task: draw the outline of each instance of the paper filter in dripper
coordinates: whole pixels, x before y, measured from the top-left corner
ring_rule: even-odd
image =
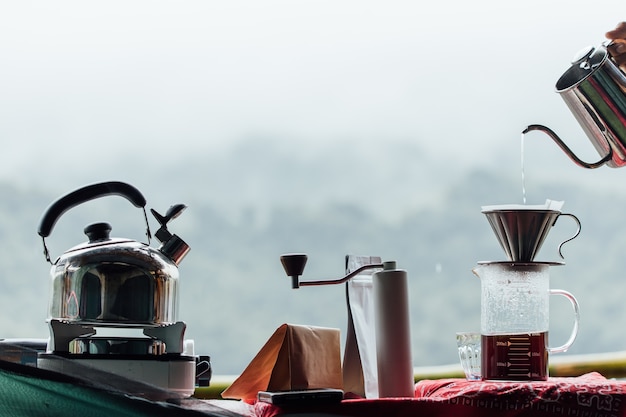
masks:
[[[517,205],[511,204],[505,205],[483,206],[482,210],[490,224],[500,244],[510,261],[519,262],[532,262],[540,249],[551,228],[561,213],[563,202],[548,200],[544,205]]]

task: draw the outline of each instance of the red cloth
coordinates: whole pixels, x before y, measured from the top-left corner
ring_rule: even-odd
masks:
[[[498,416],[537,416],[543,415],[562,416],[582,416],[605,417],[626,415],[626,381],[608,380],[596,372],[573,378],[551,378],[547,381],[518,382],[469,381],[458,379],[450,379],[427,381],[421,381],[416,385],[415,398],[449,404],[461,405],[469,411],[480,410],[480,415],[489,410],[495,410]]]
[[[284,413],[315,412],[358,417],[383,416],[387,417],[422,416],[436,417],[441,416],[468,417],[537,417],[556,416],[605,417],[626,416],[626,381],[608,380],[598,373],[592,373],[574,378],[552,378],[544,382],[496,382],[468,381],[461,379],[427,380],[416,383],[415,398],[364,399],[347,396],[340,404],[314,407],[292,407],[283,409],[266,403],[255,403],[254,412],[256,417],[273,417]]]

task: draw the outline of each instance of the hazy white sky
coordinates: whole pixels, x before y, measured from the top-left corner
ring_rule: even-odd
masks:
[[[582,148],[592,147],[554,90],[554,82],[569,65],[570,58],[582,47],[603,42],[605,32],[626,18],[626,5],[618,1],[598,0],[591,5],[579,0],[535,0],[513,3],[498,0],[404,1],[241,1],[22,1],[3,1],[0,7],[0,134],[4,144],[0,178],[20,177],[38,159],[42,167],[79,166],[95,154],[109,157],[124,152],[153,157],[165,152],[171,156],[192,151],[213,151],[251,135],[278,136],[293,144],[322,144],[345,139],[380,145],[390,140],[414,141],[435,155],[446,155],[446,159],[482,162],[496,148],[518,152],[519,134],[528,123],[546,123],[570,141],[581,140]],[[548,150],[556,147],[542,138]]]

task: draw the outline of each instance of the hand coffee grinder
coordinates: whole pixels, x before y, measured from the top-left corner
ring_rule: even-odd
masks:
[[[410,319],[408,292],[408,282],[406,270],[396,269],[396,261],[367,264],[359,267],[341,278],[324,280],[308,281],[301,281],[300,277],[304,271],[308,256],[302,253],[283,254],[280,259],[286,273],[291,279],[292,288],[296,289],[302,286],[314,286],[340,284],[346,282],[367,269],[378,269],[372,276],[373,288],[373,305],[375,320],[376,359],[378,394],[379,398],[392,397],[407,397],[412,398],[414,394],[414,375],[411,352]]]
[[[136,188],[123,182],[105,182],[87,186],[63,196],[48,207],[41,220],[38,233],[42,238],[46,260],[51,263],[52,286],[48,318],[50,337],[46,351],[38,356],[38,367],[63,373],[69,361],[78,361],[84,365],[163,388],[183,397],[191,395],[195,389],[196,358],[184,352],[184,334],[187,324],[177,320],[179,275],[178,266],[189,250],[189,246],[181,239],[167,230],[167,223],[178,215],[187,207],[181,204],[173,205],[164,216],[150,210],[161,226],[155,236],[162,244],[157,250],[149,246],[150,231],[145,208],[146,200]],[[108,195],[120,195],[144,212],[148,243],[109,237],[112,228],[109,223],[93,223],[84,229],[88,242],[71,248],[52,263],[45,240],[62,214],[81,203]]]

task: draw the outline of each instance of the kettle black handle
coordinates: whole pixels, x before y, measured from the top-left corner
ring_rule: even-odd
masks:
[[[145,207],[146,203],[146,199],[137,188],[122,182],[113,181],[94,184],[83,187],[68,194],[58,199],[49,206],[41,219],[38,230],[38,234],[43,238],[48,237],[57,221],[65,212],[74,207],[85,202],[101,197],[111,195],[118,195],[124,197],[136,207],[141,208]]]

